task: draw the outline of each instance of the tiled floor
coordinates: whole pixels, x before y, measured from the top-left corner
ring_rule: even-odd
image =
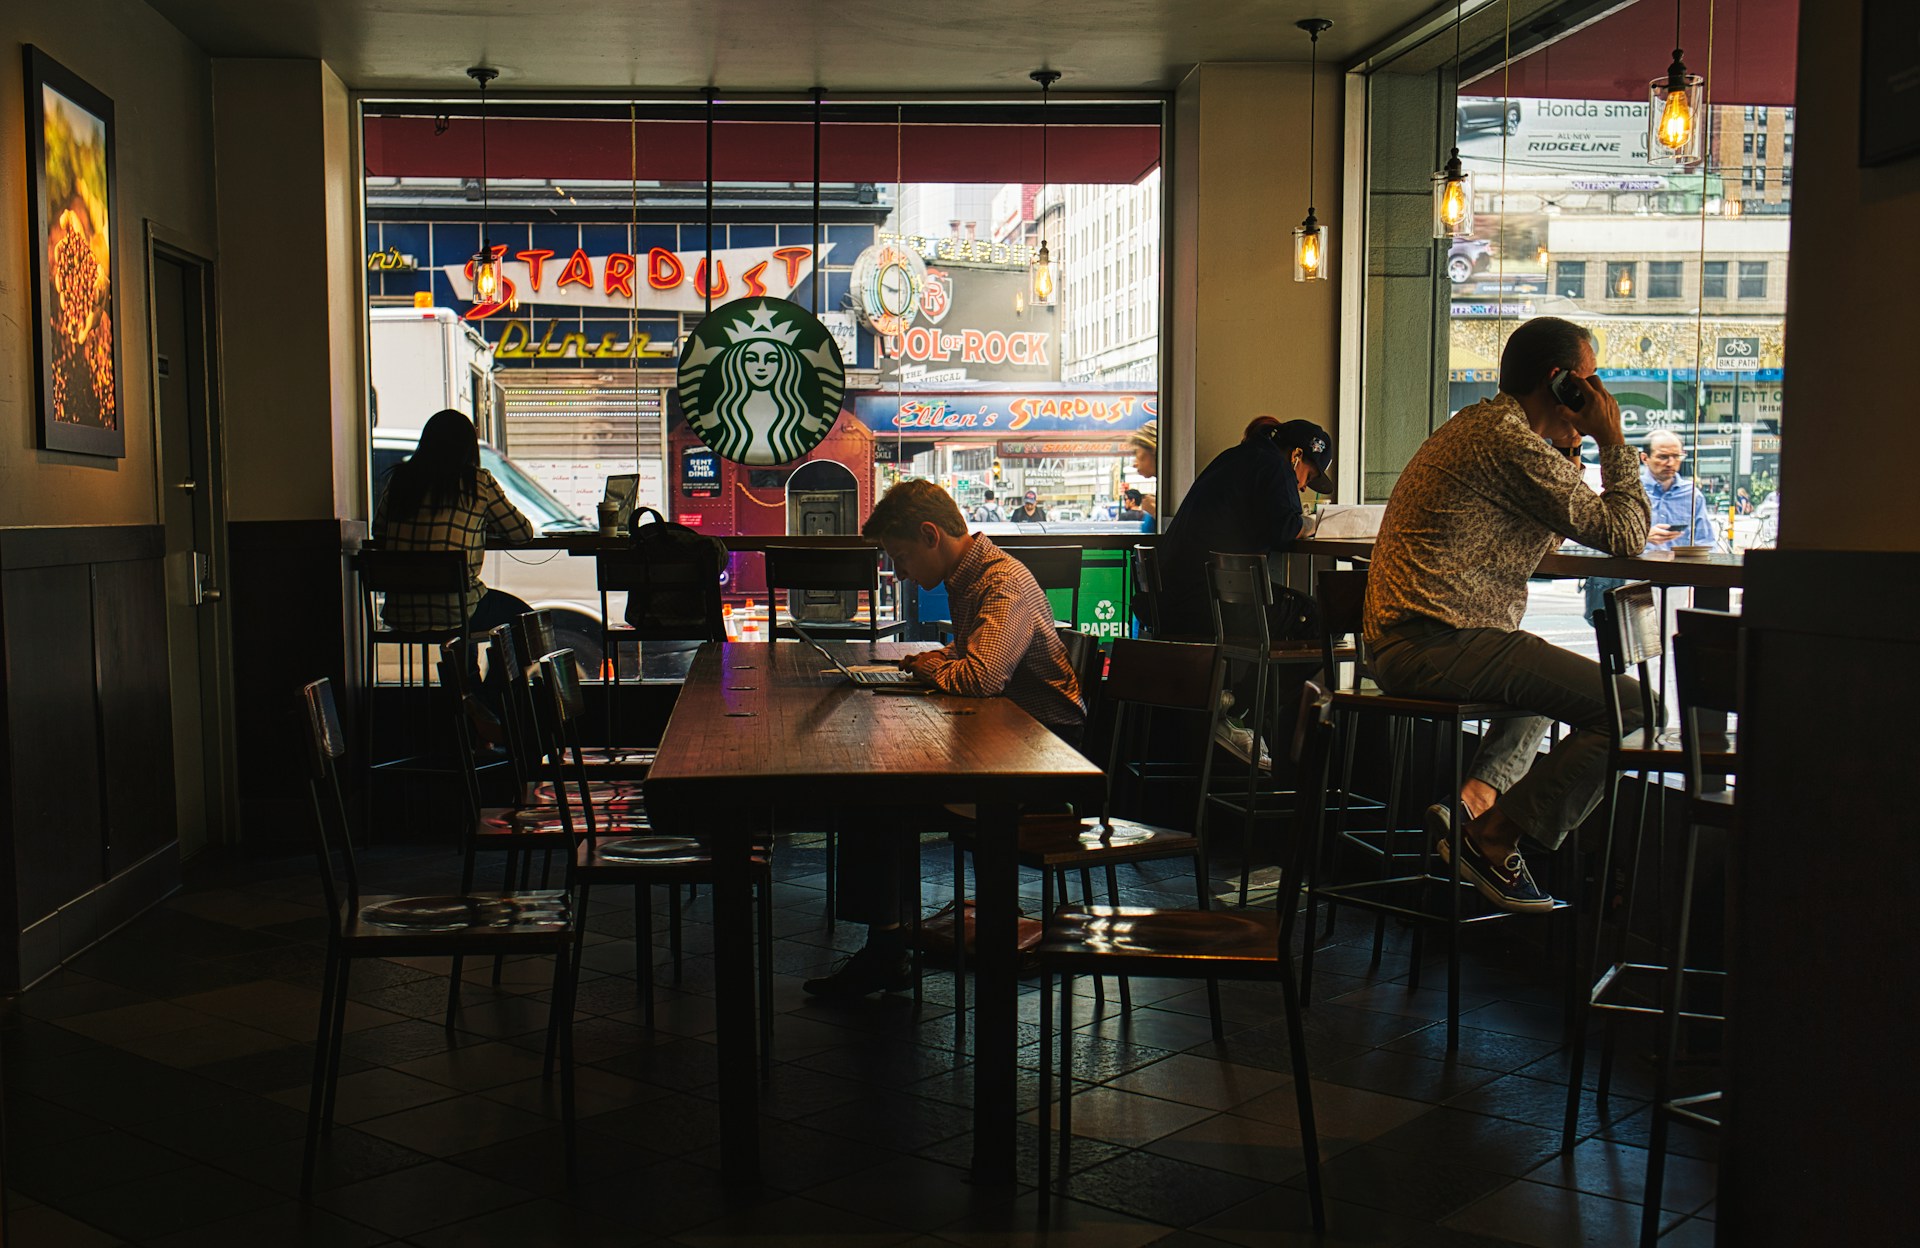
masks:
[[[555,1097],[539,1071],[548,965],[514,963],[496,988],[486,966],[468,969],[457,1032],[442,1030],[445,963],[356,963],[336,1129],[310,1207],[298,1201],[300,1153],[324,936],[310,860],[192,864],[184,893],[4,1007],[10,1244],[43,1245],[534,1245],[1069,1245],[1075,1248],[1309,1243],[1302,1158],[1278,991],[1225,984],[1228,1039],[1210,1039],[1203,989],[1136,980],[1132,1015],[1097,1014],[1082,980],[1071,1181],[1047,1209],[1031,1188],[977,1188],[968,1183],[970,1069],[954,1050],[950,976],[931,971],[923,1007],[902,996],[831,1005],[807,999],[798,985],[859,939],[860,928],[825,929],[818,848],[782,844],[777,892],[776,1063],[763,1111],[768,1188],[755,1200],[729,1195],[718,1176],[707,905],[689,906],[683,985],[662,990],[656,1030],[641,1027],[632,973],[632,911],[625,898],[596,898],[577,1021],[581,1176],[567,1189]],[[1307,1028],[1333,1245],[1627,1245],[1636,1241],[1647,1122],[1644,1038],[1624,1032],[1613,1098],[1602,1108],[1588,1099],[1577,1149],[1558,1155],[1565,1072],[1549,958],[1523,924],[1492,924],[1469,937],[1462,1047],[1446,1053],[1436,966],[1416,993],[1404,987],[1405,937],[1393,933],[1380,969],[1370,968],[1371,922],[1346,923],[1320,958]],[[1681,1131],[1666,1173],[1667,1243],[1712,1243],[1713,1142]],[[440,891],[456,878],[457,858],[443,849],[381,848],[361,861],[381,891]],[[924,857],[930,905],[950,896],[949,850],[929,841]],[[1133,901],[1191,902],[1177,870],[1162,893],[1151,874],[1132,875]],[[1036,1096],[1037,1028],[1027,1028],[1025,1098]],[[1022,1175],[1032,1175],[1032,1134],[1022,1130]],[[1038,996],[1029,984],[1022,1014],[1031,1024]]]

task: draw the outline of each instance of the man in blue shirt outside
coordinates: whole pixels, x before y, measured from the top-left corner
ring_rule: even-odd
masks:
[[[1695,483],[1678,472],[1686,456],[1681,437],[1668,430],[1657,430],[1650,434],[1641,455],[1641,481],[1650,505],[1652,521],[1645,552],[1669,551],[1677,544],[1692,544],[1716,548],[1719,534],[1710,509],[1699,495]],[[1625,583],[1615,578],[1587,578],[1586,585],[1586,615],[1589,621],[1603,605],[1606,590]]]

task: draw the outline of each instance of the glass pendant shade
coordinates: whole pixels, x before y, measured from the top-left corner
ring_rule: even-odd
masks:
[[[1300,282],[1329,280],[1329,268],[1327,252],[1327,228],[1319,223],[1316,216],[1311,213],[1293,230],[1294,246],[1294,281]]]
[[[1703,160],[1707,126],[1704,78],[1688,72],[1679,49],[1675,49],[1674,59],[1666,75],[1649,83],[1649,113],[1648,156],[1652,162],[1671,162],[1683,166],[1696,164]]]
[[[505,250],[483,242],[481,249],[472,258],[469,265],[472,277],[472,302],[477,304],[498,302],[503,285],[500,253]]]
[[[1055,293],[1055,277],[1053,264],[1047,242],[1043,239],[1031,269],[1031,282],[1032,302],[1036,305],[1052,305]]]
[[[1455,239],[1471,237],[1473,229],[1471,174],[1463,170],[1457,147],[1455,148],[1445,166],[1432,175],[1433,201],[1433,237],[1437,239]]]

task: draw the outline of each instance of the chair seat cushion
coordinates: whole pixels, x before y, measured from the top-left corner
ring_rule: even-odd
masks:
[[[572,913],[569,895],[560,889],[506,893],[476,893],[463,895],[363,897],[347,925],[347,936],[370,938],[379,936],[449,934],[465,932],[562,932],[570,926]]]
[[[643,783],[637,780],[589,781],[588,793],[596,808],[643,804]],[[528,784],[522,805],[533,806],[552,806],[557,804],[554,786],[550,780]],[[570,801],[578,801],[577,787],[569,783],[567,795]]]
[[[581,844],[576,852],[576,863],[582,871],[659,873],[664,876],[683,876],[690,879],[709,879],[716,868],[711,852],[695,838],[659,835],[615,836],[596,837]],[[757,876],[770,868],[770,847],[755,845],[749,867]]]
[[[1478,719],[1497,719],[1527,716],[1535,713],[1496,702],[1460,701],[1445,698],[1397,695],[1373,688],[1336,692],[1332,696],[1335,711],[1354,710],[1422,717]]]
[[[1059,815],[1036,815],[1023,818],[1019,831],[1018,857],[1022,865],[1033,867],[1056,867],[1140,861],[1197,854],[1199,841],[1193,834],[1125,819],[1113,819],[1103,825],[1099,821]],[[952,838],[969,851],[977,838],[977,829],[970,825],[956,829]]]
[[[516,808],[494,808],[483,811],[475,833],[480,837],[558,836],[565,834],[566,827],[557,807],[520,807]],[[594,813],[595,833],[628,835],[650,831],[651,825],[643,808],[622,807],[618,809],[597,808]],[[575,828],[584,836],[585,822],[575,815]]]
[[[1136,907],[1062,907],[1054,915],[1037,950],[1043,961],[1070,964],[1082,959],[1122,958],[1192,964],[1192,975],[1206,974],[1204,963],[1277,964],[1279,952],[1279,917],[1270,909],[1191,910]]]
[[[1658,765],[1671,772],[1684,771],[1685,754],[1678,740],[1662,739],[1659,734],[1640,729],[1625,734],[1617,751],[1623,764],[1641,762]],[[1710,774],[1734,774],[1740,769],[1736,734],[1725,734],[1727,748],[1723,750],[1702,750],[1702,770]]]

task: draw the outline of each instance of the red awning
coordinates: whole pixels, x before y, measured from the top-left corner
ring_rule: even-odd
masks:
[[[702,182],[706,177],[706,129],[701,121],[644,120],[631,127],[626,120],[496,118],[488,121],[488,172],[492,178],[556,180]],[[823,182],[997,183],[1042,181],[1042,140],[1039,126],[833,122],[821,128]],[[368,177],[473,177],[480,170],[480,123],[476,117],[455,117],[443,134],[429,116],[373,116],[366,118],[364,152]],[[1061,184],[1135,184],[1160,163],[1160,128],[1149,125],[1055,125],[1047,128],[1046,179]],[[811,182],[814,176],[811,126],[807,122],[721,121],[714,126],[714,171],[720,181]]]
[[[1498,69],[1464,86],[1460,94],[1474,96],[1645,101],[1650,80],[1665,73],[1673,49],[1675,8],[1671,0],[1659,3],[1642,0],[1513,63],[1509,75]],[[1689,4],[1682,9],[1682,44],[1689,70],[1708,77],[1709,98],[1713,104],[1789,106],[1794,103],[1800,0],[1739,0],[1738,4],[1717,6],[1712,13],[1712,57],[1709,65],[1709,5]]]

